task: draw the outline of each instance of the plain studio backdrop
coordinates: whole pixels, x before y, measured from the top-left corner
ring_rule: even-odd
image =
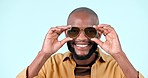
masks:
[[[142,73],[145,77],[146,78],[148,78],[148,60],[147,62],[148,56],[148,50],[147,52],[148,46],[148,34],[147,36],[148,30],[148,1],[146,0],[121,0],[123,1],[115,0],[53,0],[55,1],[49,0],[0,0],[0,78],[15,78],[17,74],[18,74],[31,63],[41,49],[43,42],[45,36],[50,27],[58,26],[62,25],[66,25],[67,18],[70,12],[76,8],[81,7],[86,7],[90,8],[96,12],[97,13],[100,20],[100,24],[109,24],[113,27],[114,27],[118,34],[122,45],[122,47],[127,56],[136,69]],[[66,43],[59,51],[58,49],[58,53],[63,53],[68,50]],[[62,34],[59,39],[63,39],[66,35]]]

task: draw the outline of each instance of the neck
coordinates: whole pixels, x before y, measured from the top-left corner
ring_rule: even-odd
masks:
[[[91,57],[85,60],[78,60],[73,57],[75,62],[79,65],[87,65],[93,62],[96,58],[96,53],[93,53]]]

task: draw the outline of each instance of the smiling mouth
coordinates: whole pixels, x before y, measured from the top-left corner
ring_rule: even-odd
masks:
[[[88,47],[90,45],[86,45],[76,44],[77,47]]]
[[[97,48],[97,44],[94,42],[88,40],[86,41],[81,41],[71,40],[73,41],[68,41],[67,44],[69,51],[73,54],[74,58],[76,58],[78,60],[86,60],[86,59],[90,58],[91,55],[95,52]],[[77,51],[82,53],[83,51],[83,54],[77,54],[76,50]],[[84,52],[88,51],[88,54]]]
[[[90,48],[93,44],[93,42],[89,41],[83,42],[79,41],[81,42],[77,41],[79,42],[76,41],[73,41],[72,44],[73,47],[76,46],[74,47],[80,50],[86,50]]]
[[[93,42],[89,41],[83,41],[85,42],[81,41],[72,41],[72,45],[74,45],[80,47],[85,47],[89,46],[93,44]]]

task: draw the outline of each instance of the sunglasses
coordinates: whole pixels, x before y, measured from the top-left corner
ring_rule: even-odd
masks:
[[[77,27],[70,27],[72,28],[67,31],[67,36],[71,38],[76,38],[81,32],[82,30],[86,37],[87,36],[89,38],[94,38],[98,36],[97,31],[95,28],[91,27],[86,27],[85,29],[81,29]]]

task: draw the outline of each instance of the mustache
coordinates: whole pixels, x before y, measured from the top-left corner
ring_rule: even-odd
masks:
[[[76,44],[81,42],[88,43],[88,45],[92,45],[94,42],[90,40],[84,39],[85,40],[75,39],[71,41],[70,41],[73,45],[77,45]]]

